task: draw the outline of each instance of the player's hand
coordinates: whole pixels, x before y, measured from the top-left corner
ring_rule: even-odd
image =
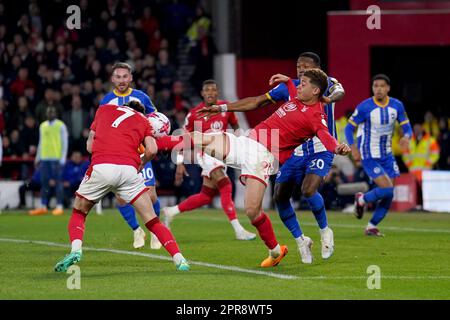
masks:
[[[329,104],[331,103],[331,99],[329,97],[323,96],[322,95],[321,100],[324,104]]]
[[[284,83],[289,81],[290,77],[286,76],[282,74],[275,74],[270,78],[269,83],[270,86],[280,83]]]
[[[409,148],[409,143],[410,139],[408,137],[404,136],[399,140],[399,145],[402,151],[404,152],[408,150]]]
[[[221,107],[218,105],[214,105],[210,106],[206,106],[197,111],[197,115],[200,117],[210,117],[217,114],[221,113]]]
[[[344,143],[338,145],[335,150],[335,154],[342,155],[346,155],[351,152],[352,149],[346,144]]]
[[[355,162],[356,161],[358,162],[361,161],[361,156],[360,152],[356,146],[354,145],[352,145],[351,150],[352,156]]]
[[[176,168],[175,181],[174,183],[177,187],[181,185],[184,179],[184,176],[189,176],[189,174],[188,174],[185,166],[183,165],[185,164],[178,164]]]

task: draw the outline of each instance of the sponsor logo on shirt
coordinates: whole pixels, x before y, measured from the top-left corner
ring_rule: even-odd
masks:
[[[294,103],[289,102],[287,103],[283,106],[284,111],[289,112],[291,112],[297,110],[297,105]]]

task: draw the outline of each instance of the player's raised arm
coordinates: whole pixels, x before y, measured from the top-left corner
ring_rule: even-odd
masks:
[[[342,85],[335,79],[330,77],[330,81],[334,84],[330,87],[329,92],[331,93],[327,96],[322,96],[321,100],[326,104],[337,102],[343,99],[345,95],[345,91]]]
[[[210,116],[224,112],[243,112],[253,110],[259,107],[264,106],[271,103],[271,101],[265,93],[264,95],[249,97],[230,103],[205,107],[197,111],[197,114],[201,117],[206,116]]]

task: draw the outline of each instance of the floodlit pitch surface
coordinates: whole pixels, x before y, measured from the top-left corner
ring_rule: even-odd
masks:
[[[379,229],[387,236],[380,238],[363,236],[363,230],[370,213],[359,221],[350,214],[331,212],[327,216],[335,236],[335,254],[328,260],[322,260],[320,252],[320,238],[314,218],[310,212],[298,212],[304,233],[314,240],[312,265],[301,264],[295,242],[274,212],[269,212],[279,242],[288,245],[289,253],[278,267],[260,269],[259,264],[268,254],[261,240],[239,241],[234,239],[234,233],[224,214],[219,210],[200,210],[177,216],[172,225],[172,230],[185,256],[191,262],[191,272],[177,272],[165,250],[150,250],[148,235],[146,248],[139,250],[132,249],[132,232],[116,210],[105,210],[103,217],[92,213],[87,219],[83,256],[80,266],[80,289],[67,289],[67,281],[71,274],[53,272],[54,264],[68,252],[67,223],[70,215],[68,209],[63,216],[28,216],[23,212],[4,212],[0,216],[0,299],[250,299],[450,299],[450,214],[420,213],[390,213]],[[255,231],[244,215],[239,214],[240,221],[249,231]],[[373,271],[379,267],[380,273],[379,283]]]

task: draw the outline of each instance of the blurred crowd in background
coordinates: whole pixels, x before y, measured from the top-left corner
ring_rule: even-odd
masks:
[[[101,98],[112,89],[109,79],[112,65],[118,61],[124,61],[133,66],[135,87],[148,94],[159,110],[170,117],[173,129],[181,128],[189,108],[199,101],[199,93],[202,80],[212,78],[212,59],[216,49],[210,35],[211,20],[204,12],[199,1],[156,1],[110,0],[94,1],[82,0],[77,2],[81,10],[81,29],[69,30],[66,26],[66,2],[57,0],[49,1],[30,0],[13,7],[0,0],[0,130],[3,150],[1,178],[30,181],[36,176],[33,161],[36,154],[39,136],[38,132],[39,124],[46,120],[46,107],[55,106],[58,112],[58,118],[64,121],[68,129],[69,139],[69,157],[80,152],[84,159],[88,157],[85,145],[90,125]],[[155,171],[165,171],[158,177],[171,177],[166,171],[176,169],[168,159],[160,159],[155,165]],[[187,179],[185,189],[195,193],[201,182],[193,184],[195,179]],[[168,185],[170,181],[159,181],[163,185]]]
[[[24,185],[21,189],[21,206],[25,206],[24,193],[28,190],[39,191],[39,173],[34,167],[33,162],[39,138],[38,129],[41,122],[45,120],[47,107],[55,106],[59,117],[67,125],[69,137],[69,160],[64,171],[64,183],[67,201],[71,198],[74,190],[81,180],[88,165],[88,156],[85,145],[91,123],[100,100],[111,88],[109,78],[113,62],[124,61],[133,66],[135,87],[147,93],[159,110],[171,118],[172,130],[182,127],[188,110],[200,101],[199,94],[202,81],[212,77],[215,48],[211,35],[212,21],[201,6],[201,1],[156,0],[152,1],[112,0],[82,0],[78,2],[81,9],[81,30],[67,30],[65,17],[53,13],[66,11],[66,4],[62,1],[45,1],[29,0],[27,5],[7,6],[0,0],[0,131],[3,149],[1,179],[25,180]],[[401,128],[397,127],[393,142],[393,151],[402,172],[413,172],[420,181],[420,171],[427,169],[450,170],[450,150],[449,119],[439,118],[427,110],[422,123],[413,124],[414,135],[408,152],[402,152],[398,145]],[[337,195],[336,186],[342,183],[360,181],[370,182],[359,164],[350,160],[336,162],[322,189],[327,208],[342,208],[353,202],[353,198]],[[187,166],[190,173],[181,186],[174,186],[175,166],[168,157],[161,156],[153,163],[160,195],[173,192],[179,199],[196,193],[201,187],[200,168],[194,165]],[[344,128],[347,123],[348,114],[336,121],[341,142],[345,142]],[[228,170],[234,183],[234,170]]]

